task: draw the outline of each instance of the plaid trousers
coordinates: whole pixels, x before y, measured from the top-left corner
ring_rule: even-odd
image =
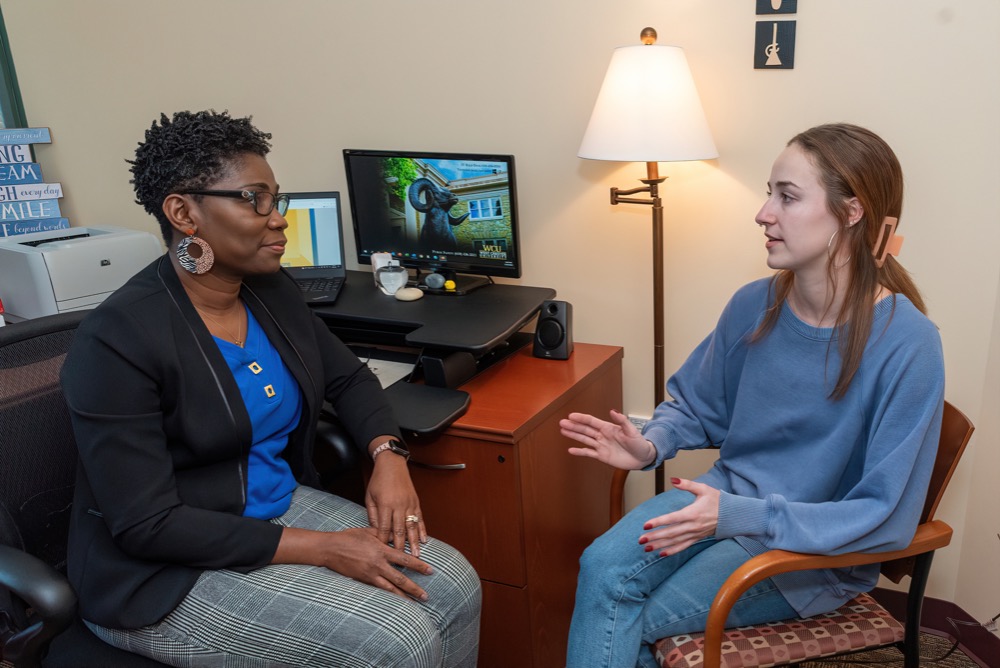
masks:
[[[429,577],[409,570],[406,574],[428,592],[429,601],[422,603],[403,598],[321,567],[290,564],[270,565],[245,574],[227,570],[205,571],[182,602],[159,623],[136,629],[110,629],[87,623],[93,632],[107,643],[176,667],[255,668],[296,666],[357,668],[368,667],[474,667],[477,661],[481,595],[479,577],[460,553],[448,545],[433,539],[421,547],[421,557],[435,568]],[[271,522],[286,526],[328,531],[368,526],[367,513],[363,507],[328,493],[301,486],[295,490],[290,510]]]

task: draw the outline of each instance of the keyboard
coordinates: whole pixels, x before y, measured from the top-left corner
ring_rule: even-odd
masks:
[[[318,278],[314,279],[301,279],[296,281],[301,292],[328,292],[337,289],[343,282],[344,278]]]

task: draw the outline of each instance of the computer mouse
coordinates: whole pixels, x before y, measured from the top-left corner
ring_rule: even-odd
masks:
[[[393,294],[397,300],[404,301],[413,301],[421,298],[425,295],[420,289],[413,287],[402,287]]]

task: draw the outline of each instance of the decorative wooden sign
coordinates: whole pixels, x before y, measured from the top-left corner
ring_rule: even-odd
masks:
[[[31,162],[27,163],[0,164],[0,186],[19,184],[34,184],[43,182],[41,168],[38,163]]]
[[[69,221],[61,215],[58,199],[63,197],[61,183],[45,183],[40,165],[33,161],[31,144],[51,143],[49,128],[0,128],[0,237],[69,228]]]
[[[38,183],[36,184],[6,185],[0,187],[0,202],[48,199],[54,199],[63,197],[61,183]]]
[[[67,229],[70,227],[68,219],[63,217],[57,218],[49,218],[33,220],[15,221],[10,221],[0,222],[0,237],[62,229]]]
[[[0,220],[11,221],[34,220],[48,218],[57,218],[61,216],[58,200],[54,199],[0,203]]]
[[[0,144],[0,164],[11,164],[28,162],[32,162],[33,160],[29,144],[16,144],[6,145]]]
[[[9,128],[5,129],[0,129],[0,145],[15,145],[45,143],[51,143],[50,132],[48,128]]]
[[[756,23],[754,61],[754,69],[793,69],[794,65],[796,21],[761,21]]]

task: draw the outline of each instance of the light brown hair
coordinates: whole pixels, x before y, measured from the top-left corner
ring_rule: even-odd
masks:
[[[919,291],[906,270],[890,254],[881,268],[877,267],[872,252],[885,216],[901,218],[903,195],[903,175],[898,159],[887,143],[874,133],[862,127],[842,123],[817,126],[793,137],[787,145],[802,148],[818,171],[827,196],[827,208],[840,224],[830,258],[840,257],[841,248],[850,258],[843,306],[835,321],[839,351],[842,359],[840,372],[830,398],[839,399],[845,395],[861,363],[862,356],[871,332],[873,317],[873,301],[880,284],[893,293],[905,295],[923,314],[927,311]],[[752,337],[753,341],[760,340],[774,327],[794,282],[794,273],[782,269],[771,279],[775,301]],[[853,196],[857,198],[865,212],[856,225],[848,224],[848,202]],[[827,270],[834,289],[838,289],[835,269],[831,260]]]

